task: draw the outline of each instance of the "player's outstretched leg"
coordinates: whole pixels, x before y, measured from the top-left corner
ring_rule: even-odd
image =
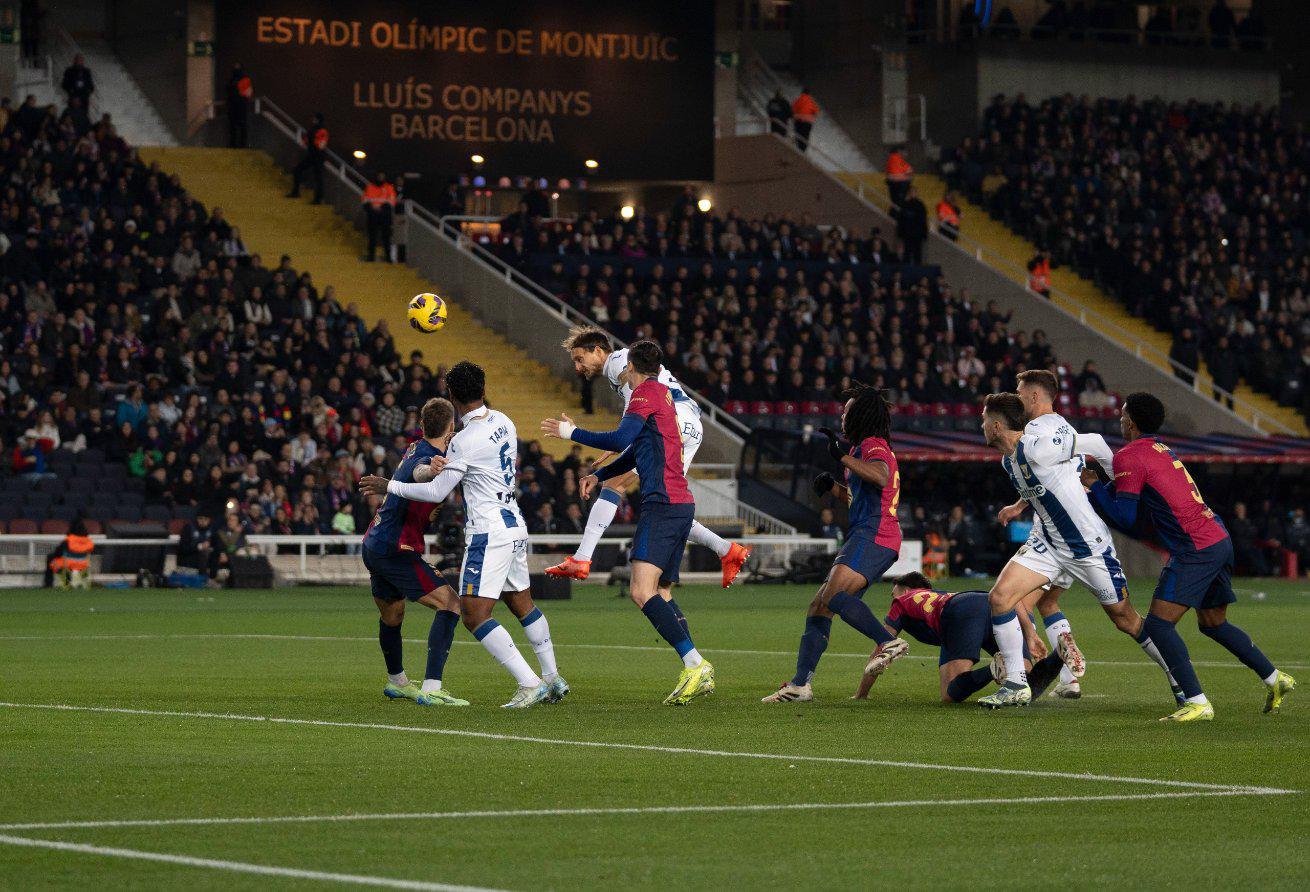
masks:
[[[1143,624],[1143,635],[1151,640],[1163,659],[1168,671],[1181,687],[1184,701],[1178,710],[1165,717],[1160,721],[1183,722],[1213,720],[1214,709],[1204,694],[1191,662],[1189,653],[1185,643],[1177,631],[1176,622],[1187,609],[1179,605],[1155,600]]]
[[[835,563],[829,575],[809,606],[805,628],[798,649],[796,675],[776,691],[761,700],[766,703],[808,701],[813,699],[811,682],[819,661],[828,644],[833,616],[837,616],[853,628],[878,643],[879,647],[866,670],[866,675],[880,673],[893,661],[908,652],[908,645],[887,630],[858,595],[868,587],[868,578],[845,563]],[[880,578],[890,564],[880,560],[879,564],[868,572],[871,577]],[[891,555],[892,563],[896,555],[888,549],[881,549]]]
[[[444,669],[453,641],[455,630],[459,623],[459,599],[449,585],[442,586],[420,598],[419,602],[434,609],[435,613],[429,631],[426,669],[420,695],[415,701],[421,705],[430,706],[467,706],[469,702],[456,696],[443,686]]]
[[[507,605],[519,620],[539,662],[542,681],[550,687],[548,702],[558,702],[571,691],[569,685],[559,673],[548,621],[540,609],[535,605],[529,590],[504,595]]]
[[[737,543],[730,543],[697,521],[693,522],[688,538],[689,542],[709,548],[720,559],[722,571],[722,586],[727,589],[735,579],[751,552],[751,548]]]
[[[403,665],[403,644],[401,626],[403,620],[405,604],[404,600],[386,601],[375,597],[380,612],[379,625],[379,644],[382,651],[389,680],[384,687],[384,695],[391,699],[408,699],[415,700],[422,694],[419,686],[410,680],[406,674]]]
[[[1228,621],[1226,617],[1226,606],[1198,609],[1198,625],[1201,632],[1225,648],[1256,674],[1268,688],[1263,713],[1271,713],[1279,708],[1285,695],[1295,688],[1295,679],[1286,673],[1280,672],[1256,645],[1244,630]]]
[[[1170,666],[1157,644],[1153,641],[1145,620],[1136,610],[1128,598],[1124,598],[1116,603],[1103,603],[1102,607],[1118,629],[1133,638],[1139,645],[1146,656],[1159,666],[1164,673],[1170,686],[1176,705],[1180,707],[1187,703],[1187,698],[1179,681],[1171,670]]]
[[[1005,677],[997,691],[979,700],[979,705],[991,709],[1015,706],[1027,706],[1031,701],[1032,693],[1028,683],[1024,666],[1024,632],[1016,610],[1028,594],[1051,580],[1047,577],[1011,559],[1005,567],[990,592],[989,597],[993,634],[1005,668]]]
[[[550,689],[531,668],[518,650],[511,636],[491,615],[495,599],[476,597],[463,597],[461,604],[461,611],[464,624],[484,647],[514,678],[518,686],[513,699],[502,706],[509,708],[525,708],[547,700]]]
[[[612,522],[620,505],[621,495],[618,489],[607,486],[602,488],[599,495],[589,512],[581,541],[573,556],[567,558],[562,562],[546,569],[547,575],[584,580],[588,577],[594,552],[605,531]],[[621,481],[614,481],[616,485]]]

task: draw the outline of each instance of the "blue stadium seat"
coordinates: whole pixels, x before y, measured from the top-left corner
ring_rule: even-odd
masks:
[[[147,505],[142,512],[143,519],[151,521],[157,521],[165,523],[172,519],[172,511],[168,506],[162,505]]]

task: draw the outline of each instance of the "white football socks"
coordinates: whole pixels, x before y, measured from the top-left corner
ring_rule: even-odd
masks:
[[[537,608],[529,616],[523,626],[525,634],[537,657],[543,678],[552,678],[558,674],[557,665],[547,619]]]
[[[1006,681],[1026,686],[1027,680],[1023,656],[1024,638],[1022,628],[1016,614],[1012,610],[1007,620],[999,622],[996,616],[992,617],[994,636],[999,649],[1003,655],[1006,671]]]
[[[588,515],[581,542],[574,554],[574,559],[581,561],[590,561],[600,539],[615,517],[618,508],[618,504],[601,496],[593,504]]]
[[[406,674],[403,670],[401,673],[394,675],[387,675],[390,682],[398,687],[406,687],[410,682]]]
[[[730,549],[730,543],[697,521],[693,521],[688,538],[691,543],[701,545],[710,549],[721,559],[727,555]]]
[[[497,623],[495,627],[481,638],[481,642],[488,652],[513,676],[520,687],[535,687],[541,684],[541,680],[532,670],[517,648],[508,631]]]
[[[438,679],[425,679],[422,684],[422,692],[427,693],[441,690],[442,686],[442,680]]]
[[[694,648],[682,656],[685,668],[693,668],[700,665],[704,660],[697,650]]]
[[[1071,632],[1071,626],[1066,617],[1048,625],[1045,630],[1052,653],[1059,653],[1058,647],[1059,635],[1063,632]],[[1077,680],[1067,665],[1062,667],[1059,677],[1060,684],[1070,684]]]

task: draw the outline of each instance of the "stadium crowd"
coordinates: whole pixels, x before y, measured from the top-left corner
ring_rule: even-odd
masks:
[[[945,282],[936,269],[906,264],[901,240],[889,241],[877,229],[862,235],[773,214],[750,220],[733,211],[720,215],[700,210],[688,191],[670,213],[601,216],[593,210],[574,223],[536,223],[522,211],[505,222],[501,258],[531,274],[542,286],[626,342],[647,336],[662,344],[669,364],[681,380],[717,404],[831,403],[853,381],[883,386],[896,404],[974,405],[985,393],[1013,388],[1014,375],[1026,368],[1056,366],[1045,332],[1012,330],[1009,313]]]
[[[355,310],[283,256],[274,267],[248,252],[221,209],[201,206],[174,178],[141,162],[107,119],[91,122],[77,109],[38,108],[30,98],[0,124],[0,442],[5,484],[15,484],[0,521],[65,524],[78,516],[96,520],[145,518],[169,522],[177,529],[205,514],[207,535],[222,536],[226,515],[237,515],[241,533],[362,532],[375,507],[356,493],[355,481],[365,472],[389,473],[418,429],[417,410],[426,399],[445,394],[443,370],[430,371],[421,354],[400,357],[384,321],[370,328]],[[558,466],[534,444],[524,445],[523,505],[540,528],[563,529],[580,524],[576,455]],[[98,501],[93,490],[120,491],[105,480],[122,467],[128,478],[119,495]],[[446,508],[456,521],[461,507],[457,495]]]
[[[990,212],[1049,252],[1056,265],[1068,265],[1116,295],[1132,313],[1175,335],[1172,357],[1184,367],[1178,374],[1188,380],[1203,358],[1218,386],[1230,392],[1241,380],[1310,416],[1310,256],[1305,249],[1310,212],[1310,140],[1302,127],[1283,123],[1275,110],[1189,102],[1091,100],[1064,95],[1033,104],[1024,97],[996,97],[984,115],[983,133],[946,154],[953,184],[987,205]],[[1004,175],[1004,183],[984,197],[983,180],[994,172]]]
[[[7,495],[0,518],[14,532],[86,518],[93,533],[105,519],[157,519],[183,534],[184,552],[208,551],[211,572],[252,533],[361,533],[376,505],[355,492],[363,473],[390,474],[418,428],[417,409],[428,398],[445,394],[443,370],[397,353],[385,320],[370,328],[351,305],[284,256],[273,266],[248,251],[220,208],[204,208],[174,178],[141,162],[106,119],[91,122],[75,107],[41,109],[31,99],[0,121],[0,484]],[[862,238],[809,221],[706,214],[688,196],[669,214],[582,218],[575,226],[510,218],[501,253],[625,340],[656,333],[682,378],[717,401],[831,401],[850,380],[881,384],[903,405],[938,402],[971,406],[981,393],[1010,388],[1018,370],[1055,364],[1043,334],[1011,331],[1007,315],[942,281],[935,270],[903,264],[900,247],[873,231]],[[954,570],[987,569],[1006,547],[978,486],[924,467],[924,484],[907,484],[906,531],[941,543]],[[580,449],[557,461],[531,441],[520,444],[520,502],[534,532],[580,533],[586,520],[577,484],[585,460]],[[1102,410],[1111,402],[1093,364],[1066,378],[1081,407]],[[1254,557],[1271,558],[1264,541],[1294,542],[1297,528],[1278,537],[1261,527]],[[457,493],[443,509],[440,527],[460,523],[462,507]],[[633,508],[625,503],[618,521],[631,521]]]

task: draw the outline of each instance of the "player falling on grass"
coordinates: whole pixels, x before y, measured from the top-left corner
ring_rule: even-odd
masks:
[[[436,506],[386,493],[363,539],[362,558],[369,573],[373,597],[379,609],[379,640],[389,677],[383,693],[391,699],[410,699],[423,706],[466,706],[469,702],[454,696],[442,686],[443,672],[459,619],[459,597],[441,574],[424,561],[425,533]],[[443,455],[453,431],[454,407],[445,399],[432,399],[423,405],[420,415],[423,437],[409,445],[395,474],[397,480],[415,480],[415,473],[426,470],[431,457]],[[401,629],[407,600],[422,604],[436,611],[429,633],[426,674],[421,687],[408,678],[403,667]]]
[[[570,355],[577,373],[590,380],[601,375],[624,400],[625,411],[633,393],[633,386],[627,379],[628,349],[611,350],[611,339],[600,327],[580,326],[572,329],[562,345]],[[546,570],[549,575],[582,579],[588,576],[593,553],[599,540],[615,516],[622,493],[631,488],[636,471],[607,479],[589,513],[581,542],[573,556]],[[662,365],[657,380],[666,386],[672,395],[681,441],[681,465],[685,477],[703,438],[700,406],[687,395],[678,380]],[[749,555],[751,549],[738,543],[730,543],[698,522],[693,521],[688,541],[710,548],[721,560],[723,588],[730,586]]]
[[[1166,673],[1177,700],[1182,694],[1139,615],[1130,603],[1127,584],[1115,552],[1109,529],[1090,506],[1080,479],[1082,463],[1077,460],[1078,437],[1059,416],[1050,411],[1055,385],[1051,372],[1022,372],[1020,387],[1030,389],[1026,399],[1016,394],[991,394],[985,399],[982,431],[986,444],[1002,454],[1002,464],[1023,501],[1031,505],[1039,519],[1029,539],[1008,562],[989,593],[994,635],[1005,664],[1006,678],[999,690],[977,701],[988,708],[1028,705],[1033,697],[1021,661],[1026,638],[1034,654],[1045,649],[1024,609],[1019,609],[1029,594],[1064,575],[1080,581],[1094,594],[1117,628],[1131,636]]]
[[[678,580],[679,567],[693,522],[695,505],[685,477],[678,417],[671,388],[660,381],[662,353],[658,345],[649,340],[637,342],[628,349],[627,377],[634,386],[618,429],[606,432],[593,432],[578,428],[566,418],[542,420],[541,430],[546,436],[569,440],[587,446],[621,453],[617,459],[581,480],[580,489],[584,498],[599,484],[634,470],[639,474],[641,494],[640,514],[631,549],[631,598],[662,637],[675,649],[685,665],[675,686],[663,703],[678,706],[715,691],[714,667],[698,653],[692,641],[685,617],[671,596],[671,585]]]
[[[939,647],[939,670],[940,694],[942,702],[961,703],[994,681],[1000,662],[974,669],[983,651],[992,656],[997,650],[992,630],[987,591],[970,591],[955,593],[933,590],[930,581],[921,573],[913,572],[896,579],[892,591],[892,602],[884,623],[894,634],[906,633],[922,643]],[[1064,662],[1055,652],[1032,665],[1025,650],[1025,667],[1036,695],[1058,677]],[[853,699],[865,699],[881,671],[874,651]]]
[[[896,512],[900,494],[900,481],[897,460],[890,446],[890,405],[879,390],[859,385],[846,391],[841,426],[849,447],[826,428],[830,455],[844,468],[846,485],[839,484],[826,471],[814,479],[815,494],[821,497],[830,494],[845,495],[849,504],[847,537],[827,577],[808,608],[805,629],[800,642],[795,676],[761,702],[772,703],[814,700],[811,681],[830,637],[833,615],[880,645],[870,668],[879,672],[908,651],[908,645],[888,632],[862,598],[869,586],[882,578],[898,558],[902,536]]]
[[[360,479],[360,489],[365,492],[388,493],[423,502],[440,503],[461,483],[466,511],[466,547],[460,573],[461,612],[464,624],[519,685],[507,708],[525,708],[544,701],[556,702],[570,691],[566,681],[559,675],[547,620],[532,601],[526,557],[528,534],[515,494],[518,441],[515,426],[508,417],[485,404],[485,372],[472,362],[462,361],[447,371],[446,381],[462,426],[451,440],[446,457],[435,456],[428,461],[437,474],[430,482],[421,483],[370,476]],[[535,674],[518,650],[509,632],[491,617],[495,605],[502,597],[521,624],[539,660],[542,676]]]
[[[1147,631],[1182,686],[1187,702],[1161,721],[1213,720],[1214,710],[1202,691],[1185,644],[1174,626],[1189,609],[1196,609],[1199,631],[1220,644],[1260,677],[1267,687],[1264,712],[1278,710],[1285,695],[1295,688],[1295,679],[1276,669],[1245,632],[1227,620],[1227,609],[1236,599],[1231,583],[1233,545],[1227,530],[1206,503],[1185,466],[1157,435],[1166,415],[1164,404],[1151,393],[1130,393],[1120,411],[1120,429],[1127,444],[1114,455],[1113,483],[1107,485],[1092,467],[1082,471],[1083,482],[1090,487],[1090,498],[1119,529],[1132,531],[1143,509],[1170,557],[1159,578],[1146,622]]]

